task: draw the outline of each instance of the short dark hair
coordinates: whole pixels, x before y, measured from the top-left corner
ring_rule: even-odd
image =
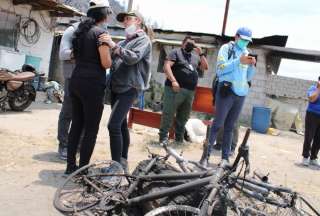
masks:
[[[320,81],[320,75],[318,78],[318,81]]]
[[[188,35],[189,36],[187,36],[183,39],[182,44],[183,44],[189,39],[194,41],[196,40],[192,37]]]

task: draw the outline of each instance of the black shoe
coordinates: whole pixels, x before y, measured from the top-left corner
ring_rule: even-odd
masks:
[[[213,145],[213,149],[220,151],[221,149],[221,144],[216,143],[218,144]]]
[[[67,165],[67,167],[64,173],[65,176],[67,176],[74,172],[78,169],[78,166],[74,165]]]

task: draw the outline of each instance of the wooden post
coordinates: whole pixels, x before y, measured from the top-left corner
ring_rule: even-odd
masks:
[[[230,0],[226,0],[225,12],[224,16],[223,25],[222,32],[222,36],[226,35],[225,34],[226,27],[228,15]]]
[[[133,4],[133,0],[129,0],[128,5],[128,10],[127,8],[128,13],[130,11],[132,11]]]

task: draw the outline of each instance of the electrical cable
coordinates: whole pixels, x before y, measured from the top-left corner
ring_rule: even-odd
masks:
[[[20,27],[20,34],[24,37],[25,41],[29,44],[35,44],[39,41],[40,37],[40,29],[39,25],[36,20],[33,20],[35,19],[28,17],[30,18],[25,18],[21,20]]]

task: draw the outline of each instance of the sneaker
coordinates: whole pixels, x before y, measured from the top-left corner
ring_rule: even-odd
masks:
[[[120,159],[120,164],[121,164],[125,174],[129,174],[128,162],[127,159],[123,158]]]
[[[166,137],[160,137],[159,139],[159,143],[168,142],[168,138]]]
[[[74,172],[78,169],[78,166],[74,165],[67,165],[67,167],[64,173],[64,176],[67,176]]]
[[[230,165],[229,161],[225,159],[222,159],[220,163],[220,166],[223,167],[229,167]]]
[[[67,148],[65,147],[59,147],[58,151],[59,155],[59,158],[62,160],[67,160]]]
[[[235,153],[235,151],[230,151],[229,153],[229,157],[234,157]]]
[[[302,161],[302,165],[307,166],[309,166],[309,159],[307,158],[303,158]]]
[[[314,166],[318,168],[320,168],[320,165],[318,160],[316,159],[312,160],[310,160],[309,164],[312,166]]]
[[[101,177],[101,181],[104,182],[105,182],[111,185],[116,185],[120,182],[121,178],[121,176],[113,176],[110,174],[120,174],[124,172],[121,164],[115,161],[113,161],[109,166],[101,168],[101,173],[105,174],[109,174],[112,176],[105,176]]]

